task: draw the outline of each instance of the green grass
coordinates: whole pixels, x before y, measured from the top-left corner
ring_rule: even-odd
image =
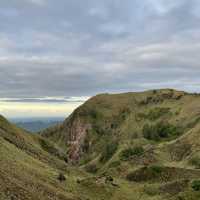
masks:
[[[155,124],[151,125],[147,124],[144,125],[143,130],[143,134],[144,138],[148,139],[149,140],[159,141],[163,139],[168,139],[180,136],[182,133],[182,129],[179,127],[173,125],[167,122],[161,121]]]
[[[131,159],[131,157],[136,156],[142,156],[144,153],[144,148],[141,146],[137,146],[133,148],[133,147],[128,148],[124,150],[120,153],[120,156],[121,160],[126,161]]]
[[[114,154],[117,150],[118,146],[118,143],[114,142],[110,142],[107,144],[106,145],[102,151],[101,157],[100,158],[100,162],[104,163],[110,159]]]
[[[75,111],[64,123],[48,129],[39,135],[31,135],[11,124],[4,118],[0,116],[0,199],[9,200],[13,198],[23,200],[28,199],[33,200],[37,199],[46,200],[52,199],[67,200],[122,200],[196,200],[200,198],[200,192],[196,189],[199,184],[200,174],[198,167],[198,152],[200,144],[199,129],[199,106],[200,96],[173,90],[165,89],[136,93],[114,94],[103,94],[93,97]],[[72,165],[67,153],[79,146],[80,161]],[[67,179],[62,181],[58,180],[60,173]],[[111,176],[114,181],[105,181]]]
[[[194,191],[200,191],[200,180],[195,180],[193,181],[191,186]]]

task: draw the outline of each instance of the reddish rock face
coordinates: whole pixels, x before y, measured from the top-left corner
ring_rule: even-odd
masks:
[[[83,145],[89,129],[91,128],[90,124],[88,124],[84,122],[80,118],[76,118],[71,124],[71,125],[68,131],[69,137],[69,143],[68,141],[69,149],[69,158],[72,162],[76,162],[80,159],[82,152],[82,145]]]

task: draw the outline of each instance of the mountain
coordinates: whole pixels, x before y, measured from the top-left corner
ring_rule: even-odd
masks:
[[[4,118],[0,116],[0,199],[30,199],[89,200],[159,200],[196,200],[200,198],[200,111],[200,95],[168,89],[135,93],[115,94],[101,94],[93,97],[77,109],[62,123],[36,134],[30,134],[10,123]]]
[[[52,141],[57,143],[60,147],[69,150],[69,158],[73,161],[79,161],[86,156],[91,155],[90,159],[95,158],[101,154],[104,147],[109,143],[118,143],[120,140],[121,145],[136,141],[141,141],[148,144],[155,142],[160,144],[164,141],[174,140],[184,135],[198,124],[200,111],[198,106],[199,106],[200,95],[190,94],[184,92],[167,89],[165,90],[157,90],[138,93],[114,94],[113,95],[105,94],[98,95],[92,98],[73,112],[71,116],[69,117],[61,124],[43,131],[42,135]],[[156,129],[168,128],[172,133],[164,135],[151,135],[150,129]],[[145,134],[145,128],[147,129]],[[90,158],[86,158],[87,161]]]
[[[52,126],[54,126],[60,123],[61,121],[48,120],[48,119],[46,120],[37,120],[23,121],[19,121],[15,123],[17,126],[22,128],[26,130],[35,133],[33,132],[37,132],[42,131],[42,130]]]
[[[72,163],[80,166],[89,172],[96,174],[106,173],[112,176],[116,176],[133,182],[147,184],[147,189],[155,190],[155,196],[159,196],[163,189],[165,194],[172,192],[178,195],[185,190],[187,191],[183,196],[189,193],[191,183],[195,178],[200,179],[200,172],[198,169],[200,166],[200,138],[199,134],[200,128],[200,109],[199,105],[200,99],[200,94],[190,93],[168,89],[162,89],[136,93],[114,94],[101,94],[91,98],[84,104],[77,109],[61,124],[40,133],[50,141],[56,143],[59,147],[68,152],[68,160]],[[170,191],[177,187],[176,191]],[[179,185],[184,185],[180,189]]]

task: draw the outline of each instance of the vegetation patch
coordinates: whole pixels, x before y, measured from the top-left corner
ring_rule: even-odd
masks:
[[[138,114],[138,118],[149,119],[147,120],[154,121],[162,117],[168,115],[166,114],[171,114],[170,109],[171,108],[165,107],[157,107],[155,108],[150,110],[147,114],[145,113],[140,113]]]
[[[186,128],[189,129],[194,128],[200,121],[200,117],[198,117],[194,119],[186,125]]]
[[[108,143],[103,150],[103,151],[100,158],[100,162],[104,163],[110,159],[114,154],[117,150],[118,146],[118,143],[116,142],[110,142],[112,143]]]
[[[189,179],[189,180],[194,179],[197,177],[199,177],[200,172],[195,170],[186,169],[180,168],[163,166],[155,165],[154,166],[144,167],[141,168],[132,172],[127,175],[127,179],[130,181],[139,182],[163,182],[163,183],[167,182],[184,180]]]
[[[64,174],[60,173],[58,176],[58,180],[61,182],[62,182],[66,180],[66,178]]]
[[[191,148],[191,144],[189,144],[185,142],[182,142],[178,141],[174,144],[172,144],[168,146],[168,149],[172,160],[175,161],[180,161],[187,157],[189,154],[190,156],[191,150],[192,152]]]
[[[113,168],[117,167],[121,165],[121,162],[119,161],[114,161],[109,164],[109,168]]]
[[[66,163],[67,161],[67,155],[63,155],[65,154],[61,152],[56,148],[54,146],[51,142],[48,141],[43,139],[39,139],[39,142],[42,148],[42,149],[51,154],[65,161]]]
[[[159,188],[153,185],[146,185],[148,186],[144,186],[144,193],[145,193],[150,196],[152,196],[159,195],[160,191],[159,193]]]
[[[130,181],[133,181],[138,182],[151,180],[156,179],[160,177],[161,177],[162,173],[165,169],[164,168],[160,166],[154,165],[155,166],[145,167],[144,167],[140,169],[130,173],[127,175],[127,179]]]
[[[129,160],[134,156],[142,156],[144,154],[144,150],[142,146],[137,146],[139,147],[130,148],[123,150],[120,155],[120,159],[125,161]]]
[[[187,188],[189,184],[189,180],[185,179],[187,180],[181,180],[168,183],[161,186],[160,186],[159,190],[163,193],[167,193],[171,195],[175,195],[183,191]]]
[[[200,169],[200,160],[199,156],[195,156],[191,158],[190,163],[191,164],[197,168],[198,169]]]
[[[200,180],[195,180],[193,181],[191,186],[194,191],[200,191]]]
[[[147,118],[152,121],[156,120],[165,115],[170,113],[170,108],[158,107],[157,108],[150,110],[148,114],[147,113]]]
[[[143,134],[144,138],[148,139],[149,140],[159,141],[163,139],[172,138],[181,135],[182,132],[180,127],[175,126],[167,122],[164,122],[162,121],[155,124],[151,125],[148,124],[144,125],[143,130]]]
[[[88,164],[85,168],[86,171],[90,173],[96,173],[98,170],[98,168],[96,164]]]

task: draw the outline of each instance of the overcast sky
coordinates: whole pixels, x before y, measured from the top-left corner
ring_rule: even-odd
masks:
[[[42,115],[47,115],[51,114],[62,115],[69,113],[86,99],[95,94],[105,92],[119,92],[145,90],[153,88],[173,88],[190,91],[200,91],[200,0],[57,0],[0,0],[0,112],[7,116]],[[53,113],[48,110],[52,106]],[[73,96],[77,101],[71,100]]]

